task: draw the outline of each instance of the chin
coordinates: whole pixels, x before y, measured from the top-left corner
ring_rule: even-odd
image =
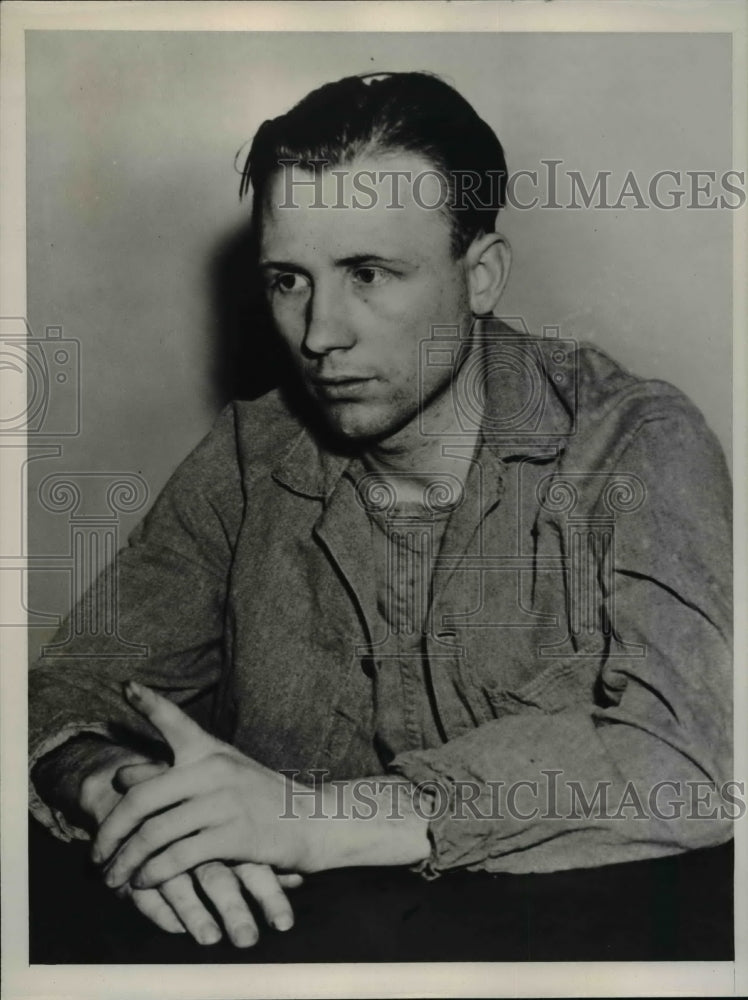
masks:
[[[363,413],[358,414],[327,410],[324,414],[327,425],[333,434],[349,445],[364,447],[368,444],[374,444],[392,436],[410,421],[410,416],[395,416],[391,414]]]
[[[340,421],[334,418],[328,417],[326,422],[331,432],[341,440],[353,445],[363,445],[379,440],[387,435],[388,431],[377,426],[367,423],[356,423],[345,421]]]

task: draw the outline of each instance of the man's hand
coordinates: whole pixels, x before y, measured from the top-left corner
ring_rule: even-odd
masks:
[[[241,948],[254,944],[259,936],[257,925],[243,894],[244,889],[256,900],[268,924],[282,931],[293,925],[293,911],[284,890],[299,886],[303,880],[298,874],[276,875],[271,869],[251,864],[232,868],[216,863],[201,866],[194,872],[184,873],[154,889],[134,889],[128,884],[121,886],[117,895],[130,899],[139,911],[168,934],[189,932],[200,944],[216,943],[222,936],[222,929],[196,891],[196,882],[210,901],[233,944]],[[95,831],[131,787],[168,770],[168,763],[154,761],[133,750],[113,744],[95,735],[83,734],[60,747],[35,767],[35,780],[44,797],[81,825]]]
[[[235,748],[211,736],[169,700],[140,685],[132,683],[125,688],[130,702],[158,728],[173,750],[175,765],[164,774],[144,776],[145,780],[130,789],[101,825],[93,850],[93,861],[107,862],[106,883],[115,888],[130,881],[134,888],[150,888],[205,862],[219,859],[236,863],[253,862],[294,871],[312,870],[306,828],[296,822],[279,822],[286,801],[286,780],[280,775],[256,763]],[[130,773],[140,774],[137,768],[129,768]]]
[[[206,945],[215,943],[222,938],[221,929],[197,894],[193,879],[198,883],[215,908],[232,943],[237,947],[250,947],[259,940],[259,928],[242,894],[242,887],[256,899],[268,924],[278,930],[288,930],[293,924],[293,911],[284,890],[300,885],[303,877],[295,874],[277,876],[269,867],[249,864],[230,867],[218,861],[199,866],[193,873],[179,875],[154,889],[134,889],[127,884],[116,891],[123,898],[130,898],[139,911],[163,930],[172,933],[189,932],[198,943]]]
[[[219,862],[211,862],[198,866],[192,873],[184,873],[163,883],[156,889],[134,889],[127,883],[116,891],[121,898],[130,898],[140,912],[163,930],[172,933],[189,932],[198,943],[208,945],[221,940],[221,929],[199,897],[195,887],[195,881],[215,908],[231,942],[238,947],[251,947],[259,938],[259,928],[243,897],[242,888],[257,901],[268,924],[278,930],[289,930],[294,921],[292,908],[284,890],[299,886],[304,879],[296,873],[277,875],[268,867],[249,863],[230,867]],[[135,764],[122,766],[116,773],[115,783],[124,791],[166,769],[166,765]]]
[[[289,782],[206,732],[174,704],[147,688],[132,683],[125,688],[129,700],[160,731],[174,751],[175,767],[132,788],[103,822],[92,853],[94,862],[107,864],[105,880],[113,888],[129,882],[135,888],[150,888],[208,861],[255,862],[293,871],[313,871],[345,865],[409,864],[429,855],[426,818],[409,803],[403,816],[392,819],[386,814],[387,788],[372,818],[356,816],[351,809],[343,818],[333,817],[334,806],[313,818],[317,805],[324,805],[336,793],[326,788],[311,806],[308,792],[303,798],[302,815],[281,819],[288,805]],[[357,780],[346,784],[349,795],[356,792]],[[357,779],[367,784],[387,779]],[[410,793],[408,782],[400,784]]]

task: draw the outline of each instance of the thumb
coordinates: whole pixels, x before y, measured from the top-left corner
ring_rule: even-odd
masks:
[[[146,686],[131,680],[125,684],[124,690],[129,703],[157,728],[173,750],[176,764],[187,763],[201,758],[213,749],[215,740],[170,700],[162,696]]]
[[[121,766],[115,773],[113,780],[114,787],[119,791],[125,792],[136,785],[160,774],[169,769],[169,765],[165,762],[158,762],[136,763]]]

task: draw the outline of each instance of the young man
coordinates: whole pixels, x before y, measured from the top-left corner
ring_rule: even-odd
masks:
[[[205,944],[222,933],[197,896],[194,879],[208,892],[234,944],[251,945],[258,934],[239,887],[255,896],[270,923],[283,930],[293,919],[284,891],[304,872],[349,865],[411,865],[429,877],[460,867],[526,873],[649,858],[724,842],[731,835],[730,814],[720,797],[731,772],[730,487],[722,456],[698,411],[671,385],[635,378],[596,349],[514,331],[493,317],[509,274],[510,250],[494,224],[505,194],[506,168],[499,140],[463,99],[438,78],[416,73],[345,79],[324,87],[257,131],[242,186],[253,186],[257,261],[288,368],[281,386],[255,401],[232,404],[174,476],[118,560],[121,633],[148,648],[147,658],[110,658],[100,636],[81,637],[77,661],[46,656],[31,674],[32,811],[60,836],[93,836],[93,856],[108,883],[165,930],[189,930]],[[210,690],[216,694],[210,735],[177,707]]]

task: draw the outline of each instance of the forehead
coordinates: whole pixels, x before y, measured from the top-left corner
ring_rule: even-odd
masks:
[[[451,252],[451,228],[448,210],[444,205],[446,189],[429,161],[413,155],[392,153],[358,158],[344,165],[335,165],[316,174],[296,167],[277,172],[268,185],[263,202],[260,235],[262,257],[291,260],[294,254],[337,257],[365,253],[413,258],[428,256],[449,256]]]

